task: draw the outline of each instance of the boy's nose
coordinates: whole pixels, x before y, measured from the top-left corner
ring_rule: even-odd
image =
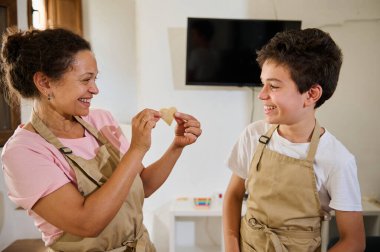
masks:
[[[260,91],[257,97],[261,100],[264,100],[268,98],[268,94],[266,85],[263,85],[263,86]]]

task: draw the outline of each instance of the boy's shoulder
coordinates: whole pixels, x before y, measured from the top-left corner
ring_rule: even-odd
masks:
[[[355,160],[354,156],[341,141],[336,138],[333,134],[326,129],[325,128],[325,133],[322,135],[318,148],[319,157],[322,157],[323,159],[327,159],[331,162],[336,164],[341,163],[342,165],[347,162]]]
[[[259,120],[254,122],[253,122],[248,125],[245,129],[245,132],[250,134],[257,135],[262,135],[266,133],[270,128],[272,125],[268,123],[264,120]]]

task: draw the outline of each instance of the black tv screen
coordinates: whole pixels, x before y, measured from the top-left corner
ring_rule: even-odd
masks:
[[[260,68],[256,61],[256,51],[260,49],[265,44],[278,32],[286,30],[295,29],[299,30],[301,27],[301,21],[285,20],[253,20],[231,19],[199,18],[192,18],[188,18],[187,35],[186,70],[186,85],[234,86],[259,86],[261,82],[260,79]]]

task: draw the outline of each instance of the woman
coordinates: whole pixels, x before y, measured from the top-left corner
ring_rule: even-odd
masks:
[[[30,122],[20,126],[4,147],[2,157],[5,180],[9,190],[9,196],[12,201],[26,209],[41,232],[46,245],[53,251],[156,251],[142,222],[142,207],[144,197],[148,197],[164,183],[185,146],[194,143],[201,134],[200,123],[192,116],[178,112],[174,114],[177,125],[173,142],[160,159],[146,168],[142,166],[142,161],[151,144],[151,132],[160,118],[160,112],[152,109],[145,109],[132,118],[132,138],[130,144],[121,133],[119,126],[108,112],[101,110],[90,110],[91,99],[99,92],[95,82],[98,71],[96,61],[88,42],[72,32],[62,29],[49,29],[44,31],[34,30],[24,32],[10,30],[4,35],[1,55],[6,89],[34,102]]]

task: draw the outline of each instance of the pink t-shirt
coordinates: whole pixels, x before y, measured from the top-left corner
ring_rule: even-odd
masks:
[[[8,197],[17,205],[23,207],[34,220],[36,226],[42,233],[42,237],[46,245],[52,244],[54,240],[62,234],[63,231],[52,225],[39,216],[31,209],[38,200],[58,189],[67,183],[71,182],[76,185],[76,178],[74,172],[58,149],[49,143],[38,134],[24,129],[20,125],[6,144],[3,149],[2,156],[3,171],[6,184],[8,188]],[[122,133],[120,128],[110,113],[103,110],[95,109],[90,111],[89,115],[82,118],[101,132],[121,153],[125,153],[129,147],[129,142]],[[85,159],[91,159],[95,157],[99,146],[96,140],[89,132],[85,131],[85,137],[76,139],[65,139],[59,138],[63,145],[70,148],[74,154]]]

